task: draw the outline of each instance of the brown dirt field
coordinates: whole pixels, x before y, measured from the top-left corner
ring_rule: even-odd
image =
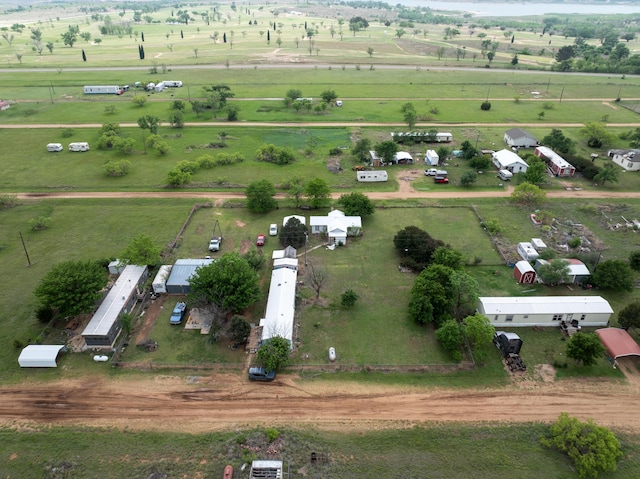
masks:
[[[145,379],[139,377],[114,380],[83,378],[40,384],[27,384],[0,388],[0,423],[23,427],[30,422],[50,424],[84,425],[137,429],[201,432],[268,425],[293,427],[312,424],[316,427],[335,430],[367,430],[391,427],[407,427],[420,422],[524,422],[533,421],[552,422],[562,412],[568,412],[582,419],[595,418],[599,424],[632,432],[640,433],[640,417],[628,412],[640,410],[640,398],[634,387],[593,380],[546,383],[538,381],[496,390],[459,389],[455,390],[380,386],[344,382],[336,383],[305,383],[290,375],[281,375],[272,383],[253,383],[237,375],[200,376],[196,382],[175,376],[160,376]]]

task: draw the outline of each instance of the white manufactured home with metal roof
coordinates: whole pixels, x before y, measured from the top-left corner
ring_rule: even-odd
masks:
[[[607,326],[613,311],[608,302],[600,296],[547,296],[543,297],[480,297],[477,308],[478,312],[488,317],[492,324],[497,327],[559,326],[563,321],[569,323],[576,320],[580,326],[591,327],[602,327]]]

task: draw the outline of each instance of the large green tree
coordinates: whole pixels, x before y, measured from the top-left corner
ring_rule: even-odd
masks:
[[[615,137],[606,129],[606,125],[604,123],[592,122],[587,122],[579,132],[585,137],[586,137],[588,146],[594,148],[608,147],[611,144]]]
[[[157,135],[160,124],[160,118],[156,116],[150,115],[146,115],[141,117],[137,119],[138,126],[143,129],[148,129],[152,134]]]
[[[393,240],[396,250],[403,260],[404,265],[416,271],[421,271],[431,262],[431,258],[437,247],[444,246],[444,242],[433,238],[425,231],[415,226],[409,226],[397,232]]]
[[[330,197],[331,191],[327,181],[322,178],[314,178],[306,183],[305,188],[305,195],[310,201],[310,206],[313,208],[320,208],[326,205]]]
[[[633,273],[628,263],[622,260],[617,260],[613,259],[600,262],[596,268],[593,275],[593,279],[596,285],[602,289],[632,291],[633,287]]]
[[[351,149],[351,153],[358,161],[368,162],[370,158],[370,154],[369,152],[373,149],[372,144],[370,139],[366,138],[361,138],[363,139],[358,140],[355,144]]]
[[[636,300],[629,304],[618,312],[618,323],[621,328],[626,329],[633,327],[637,329],[640,328],[640,301]]]
[[[278,336],[274,336],[263,342],[258,350],[257,356],[258,360],[267,371],[275,371],[286,364],[289,361],[290,345],[289,341],[285,338]]]
[[[583,366],[591,366],[596,364],[598,358],[604,354],[605,349],[599,337],[594,333],[586,333],[578,332],[572,336],[567,344],[567,349],[566,353],[567,357],[573,359],[578,362],[582,362]]]
[[[281,228],[279,237],[281,245],[284,247],[291,246],[297,249],[304,245],[307,239],[307,230],[306,225],[302,224],[298,218],[293,217],[289,219],[285,225]]]
[[[247,199],[247,207],[251,212],[258,213],[265,213],[277,208],[277,200],[274,198],[276,193],[275,186],[267,180],[259,180],[249,184],[245,190],[245,194]]]
[[[511,195],[511,200],[516,203],[527,206],[538,206],[543,203],[546,197],[546,193],[537,186],[527,182],[525,182],[513,188],[514,190]]]
[[[621,170],[617,167],[610,163],[606,163],[604,167],[600,169],[598,173],[593,177],[594,182],[603,186],[604,186],[606,182],[615,183],[619,182],[619,174]]]
[[[378,157],[382,159],[386,163],[390,163],[393,159],[395,155],[398,151],[398,145],[394,141],[390,140],[386,140],[379,143],[374,146],[374,149]]]
[[[222,255],[218,260],[208,265],[198,268],[189,281],[191,290],[190,297],[196,302],[202,302],[215,306],[217,315],[224,317],[232,312],[238,312],[252,304],[259,298],[260,292],[258,277],[257,273],[239,253],[234,252]]]
[[[488,352],[493,345],[492,341],[495,333],[495,328],[487,317],[481,314],[477,313],[463,319],[462,323],[464,331],[470,346],[473,350],[475,359],[479,361],[486,359]]]
[[[35,296],[47,307],[52,308],[59,317],[73,317],[79,314],[93,311],[101,296],[100,291],[107,285],[108,277],[106,269],[95,261],[65,261],[54,266],[42,279],[34,291]]]
[[[450,355],[455,360],[460,361],[462,358],[461,348],[464,342],[464,336],[462,327],[455,319],[449,319],[442,324],[436,331],[436,338]]]
[[[133,238],[125,250],[120,255],[120,261],[127,264],[143,265],[147,265],[151,266],[159,264],[161,260],[161,256],[162,248],[156,245],[151,237],[145,234],[140,234]]]
[[[524,175],[524,180],[529,183],[534,185],[538,185],[542,184],[545,180],[546,176],[546,165],[543,160],[538,157],[534,155],[530,154],[525,159],[528,165],[528,167]]]
[[[375,211],[373,204],[369,198],[365,194],[357,192],[350,193],[341,195],[337,202],[338,206],[342,209],[347,216],[363,216],[361,217],[372,215]]]
[[[537,268],[537,274],[544,283],[548,285],[553,286],[560,284],[568,283],[570,279],[570,269],[569,262],[563,259],[557,259],[541,265]]]
[[[596,424],[592,419],[583,422],[562,412],[556,422],[551,425],[548,436],[541,438],[541,443],[547,447],[556,449],[568,455],[574,463],[580,478],[596,478],[600,472],[616,471],[617,462],[623,455],[619,442],[611,430]]]
[[[541,144],[544,145],[561,154],[567,154],[572,153],[575,149],[576,142],[571,139],[565,136],[561,130],[557,129],[552,129],[549,135],[545,136],[541,141]]]

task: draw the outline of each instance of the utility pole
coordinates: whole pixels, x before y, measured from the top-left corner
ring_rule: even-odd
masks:
[[[305,232],[305,266],[307,266],[307,250],[308,238],[308,234],[309,233]]]
[[[30,257],[29,257],[27,249],[22,235],[20,231],[19,234],[23,247],[26,256],[28,261],[28,266],[31,266]]]

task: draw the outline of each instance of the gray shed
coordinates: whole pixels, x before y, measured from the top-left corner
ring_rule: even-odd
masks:
[[[190,291],[189,279],[193,276],[198,268],[209,265],[214,262],[214,259],[208,258],[197,258],[193,259],[177,259],[166,282],[166,292],[169,294],[188,294]]]

